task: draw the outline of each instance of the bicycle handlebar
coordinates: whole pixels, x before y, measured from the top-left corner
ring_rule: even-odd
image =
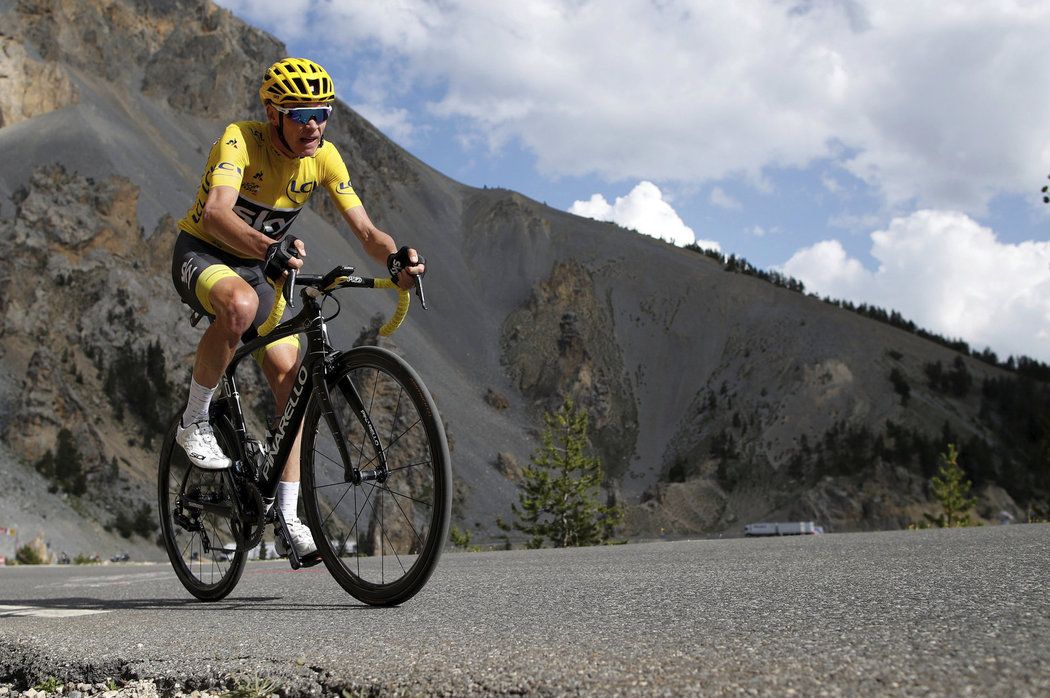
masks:
[[[385,288],[398,290],[399,296],[397,306],[393,314],[379,330],[380,336],[388,336],[398,329],[407,315],[411,300],[411,292],[399,288],[391,279],[359,277],[353,275],[354,267],[338,266],[323,276],[316,275],[298,274],[293,269],[277,283],[275,299],[267,320],[258,328],[258,335],[264,336],[273,330],[280,322],[286,306],[294,307],[292,300],[296,283],[304,287],[302,292],[314,299],[340,288]],[[423,309],[427,309],[421,278],[414,275],[414,284]]]

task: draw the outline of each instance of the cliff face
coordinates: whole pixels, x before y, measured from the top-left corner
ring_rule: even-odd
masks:
[[[962,460],[979,486],[982,515],[1022,514],[1020,504],[1046,503],[1047,481],[1034,457],[1047,426],[1011,433],[1006,396],[1014,376],[926,340],[751,277],[728,272],[708,258],[602,223],[573,217],[504,190],[472,190],[449,180],[401,150],[343,104],[339,103],[327,137],[339,147],[372,217],[399,240],[421,248],[430,260],[428,314],[415,309],[390,346],[414,363],[434,394],[449,428],[457,486],[455,524],[485,540],[516,499],[519,471],[539,442],[543,414],[570,398],[589,413],[594,447],[602,457],[614,497],[628,508],[628,537],[738,532],[747,521],[774,518],[814,519],[832,530],[903,527],[933,509],[926,483],[948,441],[964,444]],[[9,245],[0,273],[0,473],[39,490],[38,467],[49,475],[39,497],[45,508],[107,526],[120,511],[152,504],[157,434],[181,399],[198,336],[169,282],[169,267],[176,222],[192,201],[208,146],[229,120],[260,117],[256,94],[259,75],[285,48],[207,1],[25,0],[0,6],[5,34],[0,39],[0,233]],[[298,225],[310,248],[308,270],[321,273],[337,263],[358,263],[361,273],[378,274],[325,198],[316,196]],[[373,315],[390,311],[388,299],[348,293],[332,333],[345,347],[366,334]],[[931,378],[935,364],[971,386],[963,392]],[[56,453],[73,453],[84,482],[55,466]],[[15,513],[8,491],[0,491],[0,520]],[[1026,400],[1043,405],[1047,388],[1036,386]],[[251,404],[265,412],[264,392],[256,389]]]
[[[638,425],[636,396],[624,369],[623,356],[614,334],[611,311],[607,299],[597,297],[592,275],[575,260],[555,264],[550,278],[540,283],[526,303],[506,318],[503,337],[503,358],[511,379],[523,396],[532,401],[537,411],[557,412],[563,398],[571,399],[577,408],[586,410],[594,440],[610,478],[620,478],[627,472],[636,443]]]
[[[13,125],[77,102],[78,95],[63,68],[56,62],[36,59],[29,54],[23,44],[9,36],[0,36],[0,127]]]

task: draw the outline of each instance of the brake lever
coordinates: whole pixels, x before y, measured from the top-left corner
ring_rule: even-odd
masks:
[[[297,277],[297,269],[293,268],[288,268],[288,279],[284,287],[285,300],[290,308],[294,308],[294,289]],[[298,249],[293,246],[289,251],[291,255],[297,259],[301,259]]]
[[[421,305],[424,311],[428,309],[425,298],[421,276],[415,275],[413,278],[416,291],[418,297],[419,297]]]
[[[294,291],[297,275],[297,271],[294,269],[288,269],[288,279],[283,288],[282,292],[289,307],[294,309]]]

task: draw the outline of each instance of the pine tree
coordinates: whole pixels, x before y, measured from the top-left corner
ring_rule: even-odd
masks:
[[[520,506],[511,505],[517,519],[512,528],[531,536],[528,548],[539,548],[548,540],[555,548],[592,545],[604,543],[622,518],[622,511],[616,505],[599,505],[598,496],[603,478],[601,460],[588,455],[588,417],[585,411],[576,409],[572,399],[567,399],[557,413],[544,414],[546,426],[543,436],[543,445],[530,458],[532,465],[524,468],[522,490],[519,494]]]
[[[975,525],[970,516],[970,511],[976,503],[976,498],[967,497],[973,483],[965,478],[965,474],[958,462],[958,454],[955,444],[948,443],[948,454],[941,454],[943,465],[939,468],[938,475],[931,478],[931,485],[935,497],[942,506],[943,513],[937,517],[926,514],[928,521],[938,527],[963,527]]]

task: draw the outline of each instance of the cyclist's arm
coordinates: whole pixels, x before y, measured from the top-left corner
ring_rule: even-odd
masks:
[[[260,260],[265,259],[268,248],[274,241],[264,234],[256,230],[243,221],[233,210],[239,195],[236,189],[230,186],[219,185],[211,187],[204,209],[201,222],[203,230],[242,255]],[[292,258],[287,264],[294,268],[301,268],[302,260]],[[305,249],[300,249],[300,253],[305,257]]]
[[[386,268],[388,255],[396,253],[398,248],[391,236],[375,226],[362,205],[358,205],[343,211],[344,217],[359,240],[367,254],[379,263],[382,267]],[[404,289],[412,288],[413,281],[408,274],[402,273],[398,285]],[[412,275],[421,274],[425,269],[424,265],[418,264],[407,268]],[[415,255],[415,250],[410,250],[410,258]]]

